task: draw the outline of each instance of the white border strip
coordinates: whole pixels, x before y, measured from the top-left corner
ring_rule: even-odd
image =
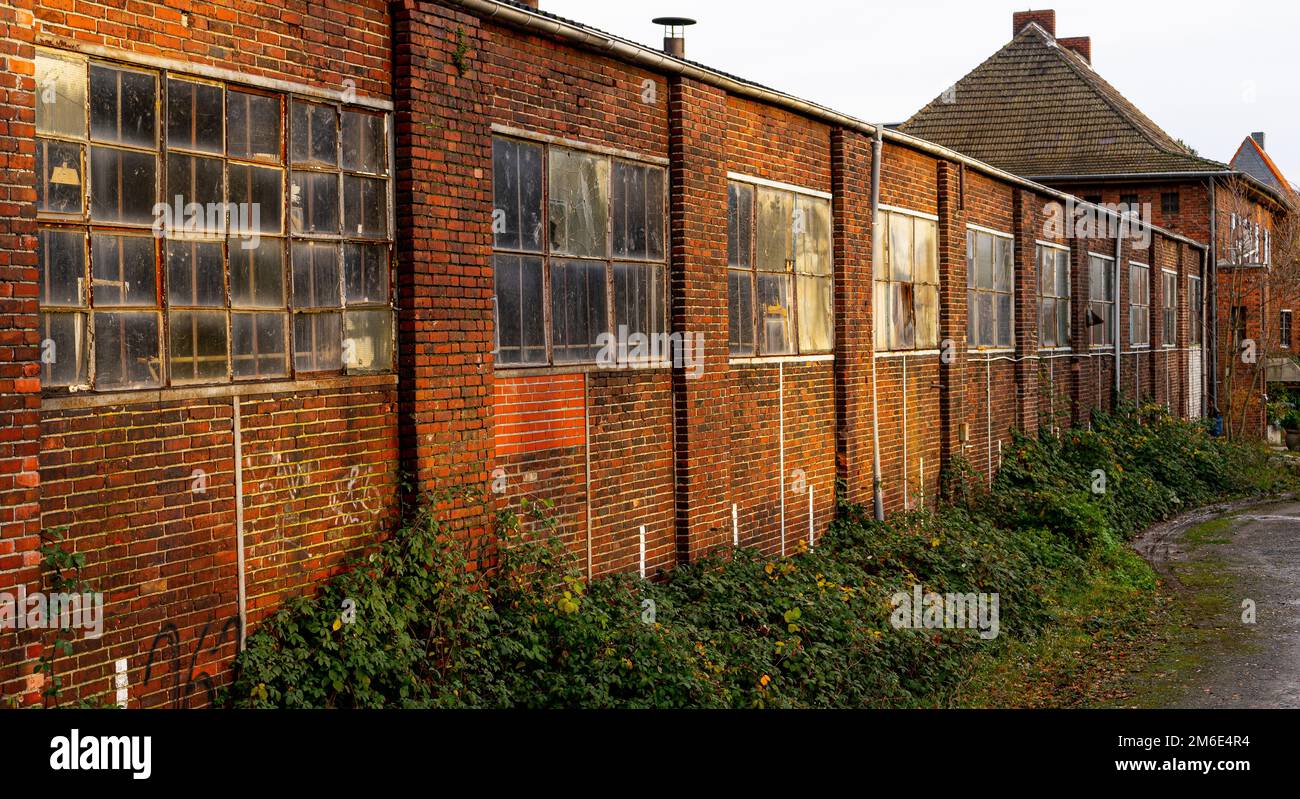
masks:
[[[777,189],[789,191],[795,193],[829,200],[833,200],[833,195],[830,193],[757,177],[735,172],[727,172],[728,180],[747,183]]]
[[[1009,240],[1014,240],[1014,234],[993,229],[973,224],[966,224],[966,229],[988,234],[997,237]]]
[[[1071,251],[1069,245],[1064,245],[1048,241],[1035,239],[1035,243],[1036,245],[1058,250],[1067,252]]]
[[[889,205],[883,203],[878,206],[879,210],[903,214],[926,219],[937,222],[940,220],[938,215],[906,208]]]

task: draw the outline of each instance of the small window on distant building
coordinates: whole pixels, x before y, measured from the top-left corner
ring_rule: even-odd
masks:
[[[1176,272],[1163,271],[1162,298],[1163,323],[1162,338],[1163,346],[1170,347],[1175,345],[1177,336],[1176,317],[1178,276]]]
[[[1177,214],[1180,210],[1180,196],[1178,192],[1164,192],[1161,196],[1161,203],[1162,213],[1166,215]]]
[[[1246,340],[1247,324],[1246,306],[1233,306],[1230,310],[1230,314],[1229,327],[1232,332],[1234,349],[1240,347],[1241,343]]]
[[[1084,201],[1088,203],[1096,204],[1100,204],[1102,201],[1102,195],[1084,195]]]
[[[1281,348],[1290,349],[1292,342],[1292,310],[1282,310],[1280,313],[1280,322],[1279,343]]]
[[[1202,279],[1198,276],[1188,276],[1188,305],[1189,327],[1189,338],[1192,345],[1200,347],[1203,343],[1203,326]]]
[[[1138,209],[1139,199],[1137,194],[1120,194],[1120,200],[1121,210],[1129,212],[1136,212]]]

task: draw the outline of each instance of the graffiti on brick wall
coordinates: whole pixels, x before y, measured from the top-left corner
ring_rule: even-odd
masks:
[[[173,622],[164,623],[154,638],[149,650],[141,692],[142,696],[147,694],[150,685],[156,681],[163,689],[171,706],[176,709],[192,707],[193,697],[201,687],[206,697],[206,707],[216,703],[216,679],[208,670],[220,653],[225,644],[238,641],[240,636],[240,618],[236,615],[226,619],[216,631],[213,622],[206,622],[193,639],[186,642]],[[201,662],[206,657],[208,662]]]

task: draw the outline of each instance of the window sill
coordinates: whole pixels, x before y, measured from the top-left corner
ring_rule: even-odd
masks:
[[[887,358],[917,356],[932,356],[941,354],[941,349],[927,349],[919,350],[892,350],[878,351],[874,353],[876,358]]]
[[[494,376],[507,378],[534,375],[553,375],[591,373],[613,373],[635,371],[667,371],[673,368],[672,361],[650,361],[630,362],[616,366],[604,366],[590,362],[554,365],[541,364],[537,365],[510,365],[494,366]]]
[[[835,357],[833,353],[820,353],[816,354],[769,356],[748,356],[730,357],[728,362],[730,366],[756,366],[789,363],[800,363],[833,361]]]
[[[397,376],[393,373],[347,375],[313,379],[285,380],[156,389],[144,389],[98,393],[90,391],[43,396],[41,411],[90,408],[147,403],[158,403],[260,395],[292,392],[296,393],[341,388],[358,388],[397,385]]]

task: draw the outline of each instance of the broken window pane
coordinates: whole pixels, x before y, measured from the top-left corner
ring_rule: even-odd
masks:
[[[386,136],[383,116],[353,111],[344,111],[342,115],[342,162],[345,169],[374,174],[387,174],[386,147]]]
[[[832,270],[831,239],[831,209],[830,202],[824,199],[800,195],[797,199],[796,217],[794,227],[797,270],[805,274],[828,276]]]
[[[615,160],[613,167],[612,180],[613,248],[615,257],[660,260],[664,255],[663,226],[663,169]]]
[[[598,350],[597,337],[607,331],[606,272],[604,263],[564,260],[556,260],[551,265],[552,324],[553,330],[553,358],[557,362],[589,361],[595,359]]]
[[[244,247],[254,239],[231,239],[228,244],[228,258],[230,265],[230,289],[232,306],[249,308],[272,307],[283,307],[285,298],[283,273],[284,243],[281,239],[264,238],[256,241],[256,246]]]
[[[335,166],[338,161],[338,123],[335,108],[293,99],[291,104],[290,139],[292,160],[296,164],[310,164],[320,166]]]
[[[223,263],[223,247],[221,242],[207,241],[189,241],[172,239],[167,242],[167,282],[169,303],[181,306],[219,307],[225,305],[225,293]]]
[[[789,354],[793,352],[794,346],[790,301],[790,277],[776,273],[758,273],[757,278],[757,289],[759,308],[759,331],[763,355]]]
[[[540,257],[533,257],[497,254],[494,258],[494,280],[496,311],[496,361],[500,364],[544,363],[546,359],[544,320],[542,261]]]
[[[282,377],[287,374],[286,342],[285,333],[286,314],[280,313],[232,313],[231,318],[232,356],[233,373],[237,379],[246,379]]]
[[[773,272],[785,272],[790,268],[793,257],[793,247],[791,239],[793,223],[793,199],[791,193],[759,187],[757,191],[757,219],[755,265],[758,270]]]
[[[728,262],[729,266],[748,267],[752,266],[753,230],[753,214],[754,192],[752,187],[734,183],[728,183]]]
[[[169,316],[170,362],[172,381],[176,383],[223,380],[227,377],[226,314],[222,312],[172,311]]]
[[[921,283],[938,284],[937,243],[937,223],[928,219],[915,218],[913,222],[914,232],[914,242],[913,253],[915,281]]]
[[[833,340],[833,320],[832,281],[830,277],[800,275],[797,280],[800,352],[830,352]]]
[[[85,384],[87,347],[86,336],[86,313],[41,313],[41,338],[40,353],[42,385],[46,387],[59,387]]]
[[[168,147],[218,153],[223,152],[223,88],[216,85],[169,78],[167,90],[167,115]]]
[[[40,284],[40,306],[85,307],[87,300],[86,249],[84,232],[77,231],[42,229],[39,234]]]
[[[299,372],[339,371],[343,366],[341,347],[342,341],[342,314],[337,312],[326,313],[296,314],[294,318],[294,335],[295,369]]]
[[[387,182],[383,180],[345,175],[343,179],[344,191],[344,234],[350,236],[370,238],[387,236]]]
[[[42,179],[37,182],[37,209],[44,212],[81,215],[83,209],[82,148],[79,144],[49,140],[37,139],[37,158]]]
[[[292,249],[293,283],[293,296],[295,308],[337,307],[341,304],[338,245],[334,243],[304,242],[294,242]]]
[[[728,270],[729,320],[729,345],[731,355],[750,356],[755,354],[755,330],[753,287],[753,274],[747,271],[735,270]]]
[[[99,390],[156,387],[162,385],[162,368],[159,353],[159,315],[155,312],[100,312],[94,314],[95,364],[95,387]]]
[[[917,284],[915,288],[914,297],[915,304],[916,346],[922,349],[930,349],[938,346],[939,322],[939,293],[938,286],[931,284]]]
[[[874,290],[872,310],[872,322],[874,333],[874,346],[877,351],[884,351],[890,349],[891,345],[890,327],[891,323],[891,301],[890,283],[878,279],[874,284]]]
[[[639,333],[649,335],[663,333],[666,329],[662,267],[648,264],[615,263],[613,267],[615,302],[615,329],[626,326],[628,335]]]
[[[36,96],[36,133],[48,133],[80,138],[86,136],[86,97],[87,69],[86,62],[82,59],[67,55],[42,52],[37,52],[35,59]]]
[[[194,156],[170,152],[167,156],[167,204],[172,215],[170,233],[182,231],[221,231],[225,229],[226,221],[223,201],[223,162],[219,159]],[[182,211],[182,218],[175,219],[177,205]]]
[[[914,280],[913,257],[912,249],[914,234],[912,217],[901,214],[889,214],[889,251],[891,267],[891,280],[910,282]]]
[[[370,245],[349,243],[344,245],[343,257],[344,277],[344,296],[346,304],[365,303],[389,303],[389,268],[388,247],[384,245]]]
[[[226,111],[227,153],[229,157],[251,160],[264,160],[281,161],[281,118],[280,99],[276,97],[229,90],[227,94],[227,106]]]
[[[392,327],[393,314],[389,309],[377,310],[359,310],[347,311],[344,315],[345,327],[344,331],[343,354],[344,365],[347,369],[363,371],[380,371],[390,369],[392,365],[393,342]]]
[[[551,148],[549,163],[549,215],[552,251],[560,254],[580,256],[605,257],[608,253],[607,235],[609,175],[610,171],[609,160],[605,157],[559,148]]]
[[[231,163],[228,167],[228,200],[231,217],[229,222],[232,232],[261,233],[278,233],[282,232],[283,180],[282,170]]]
[[[891,300],[889,305],[891,317],[890,321],[891,327],[890,336],[892,347],[896,349],[911,349],[915,347],[916,334],[915,336],[916,323],[915,319],[914,286],[910,283],[892,283],[890,287]]]
[[[536,252],[541,251],[542,220],[542,147],[510,139],[494,138],[493,143],[494,205],[493,210],[494,246],[498,248]]]
[[[136,224],[152,224],[155,219],[154,207],[156,202],[157,160],[155,155],[113,148],[96,146],[91,148],[92,207],[91,218],[96,221]]]
[[[91,234],[91,258],[94,281],[93,298],[94,306],[157,306],[158,302],[154,241],[152,237]]]
[[[153,74],[111,67],[93,63],[90,67],[90,120],[91,138],[97,141],[156,149],[158,144],[156,119],[157,99],[157,80]]]
[[[338,175],[334,173],[317,173],[296,171],[292,173],[291,198],[291,212],[292,228],[295,233],[339,234],[339,198]]]

